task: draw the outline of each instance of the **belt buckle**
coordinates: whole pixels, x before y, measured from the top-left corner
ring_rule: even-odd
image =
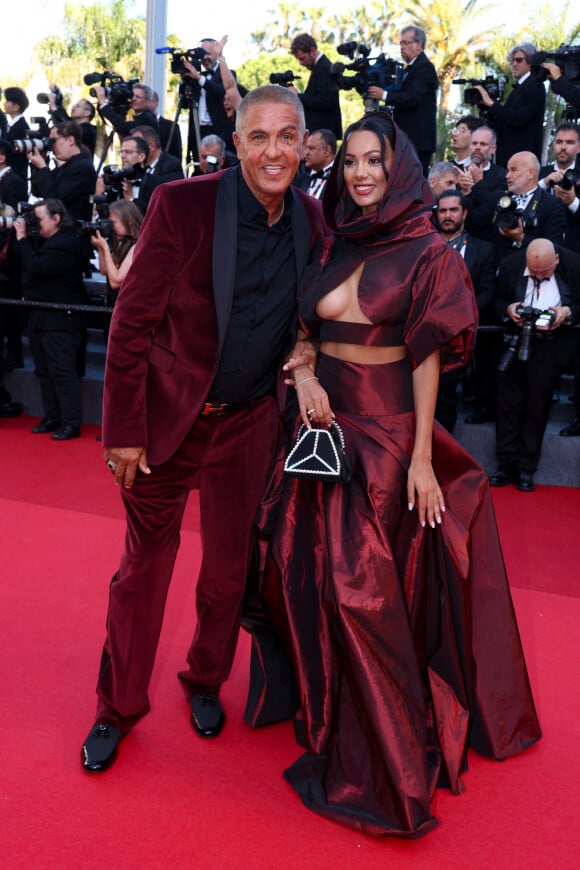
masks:
[[[202,415],[220,415],[224,414],[228,407],[228,403],[223,402],[219,403],[215,402],[206,402],[202,410]]]

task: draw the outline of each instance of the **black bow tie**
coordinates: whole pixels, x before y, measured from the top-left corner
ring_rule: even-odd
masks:
[[[314,181],[316,179],[323,179],[328,177],[329,171],[330,170],[320,170],[312,172],[311,171],[310,177],[310,181]]]

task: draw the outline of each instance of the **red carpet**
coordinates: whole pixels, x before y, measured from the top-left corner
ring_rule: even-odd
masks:
[[[580,800],[578,796],[580,728],[579,664],[580,584],[576,548],[580,495],[576,489],[540,487],[529,496],[508,488],[493,493],[527,659],[545,738],[528,753],[500,764],[471,755],[462,797],[438,791],[433,808],[441,826],[422,841],[373,840],[308,813],[280,774],[299,753],[289,722],[254,732],[243,723],[249,649],[246,635],[242,635],[233,673],[222,694],[228,718],[222,737],[205,743],[190,728],[187,707],[176,678],[191,636],[194,610],[193,583],[199,557],[195,498],[190,505],[152,687],[154,709],[123,742],[118,762],[106,775],[90,777],[80,769],[79,748],[92,720],[98,658],[103,638],[108,579],[117,566],[123,532],[118,495],[102,462],[96,427],[85,427],[82,439],[62,444],[29,433],[31,419],[0,421],[0,505],[2,532],[1,636],[6,650],[1,673],[0,862],[5,870],[176,868],[273,868],[414,868],[434,870],[453,868],[576,868],[580,862]]]

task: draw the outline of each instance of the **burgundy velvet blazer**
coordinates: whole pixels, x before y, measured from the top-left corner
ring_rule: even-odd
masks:
[[[132,266],[122,286],[112,318],[107,355],[103,404],[103,442],[106,447],[146,447],[151,464],[163,463],[175,452],[196,420],[207,397],[221,353],[231,309],[234,288],[237,241],[237,168],[218,173],[164,184],[155,190],[136,246]],[[292,219],[298,279],[305,269],[313,243],[327,232],[318,201],[291,187],[293,199]]]

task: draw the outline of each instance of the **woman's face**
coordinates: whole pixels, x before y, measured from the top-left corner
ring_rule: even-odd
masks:
[[[114,235],[118,238],[121,238],[127,235],[126,229],[120,217],[111,210],[110,217]]]
[[[361,209],[364,215],[375,212],[381,203],[387,188],[387,179],[385,175],[385,169],[390,172],[393,159],[393,153],[389,142],[385,139],[385,163],[382,162],[381,145],[378,135],[371,131],[361,130],[351,134],[346,145],[344,164],[344,178],[347,189],[352,199]]]

